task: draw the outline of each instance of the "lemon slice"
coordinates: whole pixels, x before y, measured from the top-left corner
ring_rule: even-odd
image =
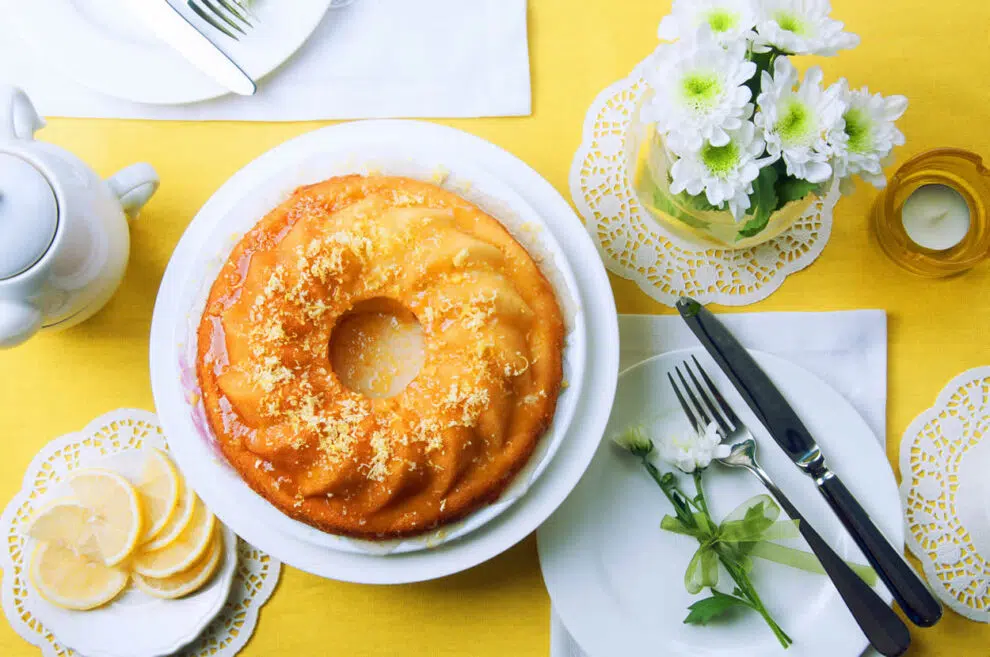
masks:
[[[41,541],[52,542],[89,558],[102,560],[102,555],[96,540],[92,525],[93,513],[78,501],[71,499],[61,499],[48,504],[36,513],[26,531],[27,535]]]
[[[91,512],[90,525],[102,559],[107,566],[115,566],[129,557],[135,549],[143,532],[144,514],[138,492],[125,477],[108,470],[93,469],[77,472],[68,483],[79,503]]]
[[[177,539],[190,523],[195,509],[196,496],[193,490],[187,485],[183,484],[180,479],[181,490],[177,507],[172,513],[166,523],[154,537],[153,539],[143,545],[142,549],[147,552],[161,549],[169,545]]]
[[[89,559],[57,543],[40,543],[33,553],[29,571],[30,581],[42,596],[56,606],[76,610],[86,610],[101,606],[111,601],[124,589],[128,582],[128,574],[122,570],[106,566],[102,562]]]
[[[176,538],[164,548],[152,551],[144,550],[133,559],[132,566],[134,571],[146,577],[165,578],[188,569],[203,556],[209,546],[216,523],[215,517],[197,497],[196,497],[192,517],[187,527]]]
[[[213,577],[221,563],[224,555],[223,531],[217,526],[213,533],[209,548],[205,555],[189,569],[164,578],[149,578],[136,572],[133,574],[134,582],[139,589],[152,596],[167,599],[175,599],[189,595],[199,590]]]
[[[145,529],[140,541],[145,544],[162,531],[179,505],[179,500],[182,484],[178,473],[170,458],[162,450],[152,449],[148,451],[148,457],[138,488],[144,503],[145,515]]]

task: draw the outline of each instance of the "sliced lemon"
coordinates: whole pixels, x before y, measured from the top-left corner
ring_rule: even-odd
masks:
[[[127,573],[120,569],[106,566],[103,562],[90,559],[56,543],[43,542],[38,545],[32,556],[29,572],[31,583],[45,599],[57,606],[75,610],[86,610],[101,606],[113,600],[126,586],[129,578]]]
[[[146,543],[160,533],[178,507],[182,483],[178,472],[171,460],[165,453],[157,449],[150,449],[138,489],[144,502],[145,518],[145,529],[140,541]]]
[[[145,550],[139,553],[131,563],[134,571],[146,577],[163,578],[171,576],[189,568],[201,558],[209,546],[216,523],[215,517],[197,497],[196,497],[192,518],[187,526],[176,539],[163,548],[151,551]]]
[[[175,541],[189,525],[192,519],[197,498],[193,490],[180,481],[181,490],[177,507],[172,513],[166,523],[153,538],[142,546],[143,551],[152,551],[162,549]]]
[[[94,533],[92,522],[94,514],[78,500],[70,499],[61,499],[48,504],[36,513],[26,531],[27,535],[38,540],[54,543],[91,559],[102,559],[102,555]]]
[[[144,518],[141,501],[137,491],[126,478],[110,470],[92,469],[78,472],[68,482],[78,501],[92,513],[90,523],[97,546],[106,566],[115,566],[129,557],[134,551],[143,532]]]
[[[137,587],[146,593],[155,597],[167,599],[175,599],[189,595],[199,590],[213,577],[221,563],[224,555],[224,546],[223,533],[218,524],[214,531],[209,548],[205,555],[188,569],[168,577],[162,578],[150,578],[135,572],[133,578]]]

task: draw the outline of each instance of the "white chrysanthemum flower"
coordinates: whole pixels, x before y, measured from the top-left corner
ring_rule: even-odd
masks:
[[[760,158],[765,149],[765,144],[752,122],[746,121],[738,129],[728,131],[729,142],[719,147],[707,141],[700,149],[693,150],[687,143],[673,139],[669,141],[670,150],[679,158],[670,167],[671,180],[670,191],[675,194],[685,192],[693,196],[704,193],[709,203],[714,206],[727,205],[736,219],[740,220],[750,205],[749,195],[753,192],[753,181],[757,178],[762,167],[772,162],[771,158]]]
[[[731,451],[729,446],[722,444],[722,439],[715,422],[710,422],[704,431],[699,433],[691,432],[684,435],[675,436],[671,435],[660,444],[659,451],[661,459],[687,473],[706,468],[714,459],[727,457]]]
[[[722,44],[754,38],[753,29],[757,21],[757,15],[753,0],[674,0],[671,12],[661,20],[658,31],[658,38],[670,41],[693,36],[699,26],[707,24],[716,40]]]
[[[838,83],[823,90],[821,85],[823,76],[819,67],[809,69],[799,87],[797,72],[787,58],[782,57],[775,60],[773,76],[764,71],[754,121],[763,131],[770,157],[782,156],[787,172],[794,177],[816,183],[826,181],[832,174],[831,159],[835,131],[841,130],[842,116],[846,108],[841,87]]]
[[[628,428],[622,432],[613,436],[612,439],[617,445],[637,456],[648,456],[654,449],[654,445],[645,432],[644,428],[637,425]]]
[[[867,87],[850,92],[846,90],[845,80],[840,82],[847,107],[843,115],[843,128],[835,131],[831,140],[834,153],[835,174],[843,178],[857,174],[878,188],[883,188],[886,184],[883,167],[893,148],[905,143],[905,135],[895,126],[895,121],[901,117],[907,108],[907,98],[899,95],[884,97],[879,94],[870,94]]]
[[[753,45],[756,52],[766,52],[772,47],[789,54],[810,54],[832,56],[840,50],[855,48],[859,43],[859,36],[843,31],[843,23],[829,18],[831,8],[828,0],[762,0],[760,12],[756,28],[757,36]]]
[[[751,91],[745,84],[756,72],[756,65],[746,59],[746,43],[731,44],[724,48],[714,41],[708,28],[704,26],[698,30],[695,38],[667,45],[660,50],[656,65],[644,72],[654,92],[652,99],[643,109],[643,120],[656,123],[660,132],[666,135],[675,134],[694,149],[699,149],[706,141],[718,146],[727,144],[729,140],[728,131],[738,129],[752,114]]]

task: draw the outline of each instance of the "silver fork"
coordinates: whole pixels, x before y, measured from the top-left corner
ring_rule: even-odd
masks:
[[[238,40],[240,36],[246,35],[246,30],[253,27],[252,19],[257,20],[241,0],[187,0],[187,4],[193,12],[216,29],[234,40]]]
[[[752,435],[723,397],[696,358],[692,356],[694,369],[687,360],[674,369],[681,386],[668,371],[668,379],[687,418],[696,431],[703,431],[712,421],[717,424],[721,438],[732,446],[729,456],[716,460],[725,466],[746,469],[760,480],[790,518],[797,521],[799,530],[817,557],[860,627],[872,645],[884,656],[902,655],[910,645],[910,635],[906,626],[889,606],[835,552],[803,517],[762,468],[756,460],[756,443]],[[685,378],[682,368],[688,373]]]

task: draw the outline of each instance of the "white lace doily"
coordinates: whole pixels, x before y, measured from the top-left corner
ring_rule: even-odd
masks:
[[[7,506],[0,518],[0,524],[4,531],[6,547],[0,553],[0,567],[3,571],[2,606],[10,624],[21,637],[40,648],[44,657],[71,657],[78,654],[69,646],[64,646],[31,610],[30,597],[35,595],[27,580],[24,527],[49,490],[58,485],[71,471],[125,450],[140,448],[146,445],[167,447],[166,438],[154,415],[143,410],[120,409],[99,417],[80,432],[59,437],[48,444],[36,455],[25,475],[22,489]],[[268,600],[277,584],[281,568],[281,563],[239,539],[237,566],[230,594],[221,611],[198,637],[175,654],[184,657],[231,657],[242,649],[254,631],[260,607]]]
[[[672,306],[679,296],[688,295],[702,302],[726,305],[745,305],[764,299],[780,286],[788,275],[807,267],[820,255],[830,235],[833,208],[839,197],[837,186],[815,204],[791,227],[775,239],[758,246],[737,250],[702,247],[688,243],[663,228],[642,206],[629,179],[627,163],[632,156],[631,120],[648,86],[639,72],[643,61],[630,76],[613,84],[598,95],[589,109],[584,126],[582,142],[575,156],[570,173],[571,195],[608,269],[622,277],[635,281],[644,292],[659,302]]]
[[[922,563],[929,582],[944,603],[968,619],[990,623],[990,487],[987,473],[990,468],[990,367],[980,367],[963,373],[951,381],[940,394],[934,406],[917,417],[906,431],[901,446],[900,460],[902,481],[900,489],[905,516],[906,540],[909,549]]]

